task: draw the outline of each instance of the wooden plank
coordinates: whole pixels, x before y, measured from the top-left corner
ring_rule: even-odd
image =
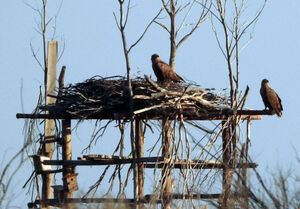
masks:
[[[58,165],[81,166],[94,166],[111,165],[128,164],[145,162],[144,167],[147,168],[162,168],[167,164],[172,164],[172,168],[191,169],[189,168],[198,169],[217,169],[224,168],[228,165],[226,165],[222,163],[206,163],[194,161],[192,162],[174,162],[174,161],[163,163],[164,162],[159,162],[161,158],[153,157],[143,157],[145,158],[131,159],[116,159],[94,160],[71,160],[67,161],[61,160],[45,160],[44,159],[43,164],[48,165]],[[236,168],[248,167],[249,168],[256,168],[258,165],[255,163],[238,163],[237,165],[236,163]],[[156,163],[148,163],[150,162],[158,162]],[[234,167],[227,167],[232,169]]]
[[[67,203],[121,203],[133,205],[136,204],[145,203],[149,203],[151,204],[155,202],[156,203],[161,203],[161,199],[166,197],[170,199],[199,199],[197,200],[206,199],[215,199],[219,198],[222,194],[167,194],[163,196],[165,197],[156,197],[158,196],[154,194],[150,194],[137,201],[135,199],[131,198],[79,198],[73,198],[65,199],[64,202]],[[61,202],[57,199],[49,199],[45,202],[51,205],[58,206],[63,206],[63,203]],[[30,204],[40,204],[43,202],[40,200],[36,200],[35,202]]]
[[[72,155],[71,136],[71,120],[63,120],[62,123],[62,159],[65,160],[72,160]],[[67,182],[67,178],[70,174],[74,173],[73,171],[73,167],[68,165],[64,165],[63,168],[64,189],[63,193],[63,197],[64,201],[66,199],[72,198],[72,191],[69,191],[65,188],[68,188]],[[64,207],[66,209],[71,209],[73,205],[69,204],[65,204]]]
[[[183,113],[183,119],[186,120],[225,120],[234,114],[232,111],[227,112],[219,111],[214,113],[204,114],[192,113],[187,115]],[[17,119],[23,118],[42,119],[76,119],[78,120],[83,118],[65,113],[45,114],[27,114],[19,113],[15,115]],[[240,120],[261,120],[263,115],[273,115],[272,111],[266,110],[239,110],[235,113],[240,116],[241,116]],[[85,119],[96,119],[107,120],[111,119],[116,120],[124,120],[129,119],[129,115],[124,113],[125,114],[117,113],[119,114],[114,113],[110,113],[107,112],[105,113],[88,115]],[[160,115],[148,114],[143,115],[135,116],[136,119],[158,120],[162,120],[165,116]],[[168,119],[172,120],[176,119],[177,115],[170,115]]]
[[[72,198],[68,199],[65,199],[64,202],[62,202],[58,199],[49,199],[44,202],[48,204],[56,207],[64,207],[64,204],[67,203],[74,203],[72,204],[81,203],[120,203],[133,205],[131,204],[137,204],[138,202],[133,199],[112,198],[111,198]],[[29,203],[29,204],[34,205],[42,204],[43,202],[42,200],[37,200],[33,203]],[[140,200],[139,202],[147,203],[146,201]]]
[[[57,55],[57,43],[58,42],[54,41],[48,43],[48,61],[46,83],[45,95],[46,95],[45,99],[46,99],[45,103],[46,105],[50,105],[55,104],[56,100],[55,98],[48,96],[49,94],[53,95],[57,94],[55,93],[56,85],[56,75]],[[53,120],[45,120],[45,141],[49,140],[53,140],[54,138],[55,121]],[[46,143],[45,145],[45,149],[46,155],[47,155],[51,158],[53,150],[53,143]],[[50,112],[46,111],[45,113],[46,115]]]
[[[247,209],[249,208],[249,202],[248,198],[249,198],[247,190],[248,189],[247,185],[248,181],[248,169],[247,167],[243,167],[242,173],[243,183],[244,195],[245,195],[244,199],[245,203],[244,208]],[[247,163],[249,162],[248,157],[248,151],[250,140],[250,134],[251,120],[247,120],[247,125],[246,132],[247,136],[246,141],[244,145],[244,152],[242,153],[245,161]]]
[[[138,201],[132,198],[72,198],[66,199],[63,203],[57,199],[52,199],[46,200],[46,203],[54,206],[63,207],[64,202],[65,203],[121,203],[131,205],[136,205],[142,203],[148,203],[152,204],[154,203],[161,204],[164,198],[181,200],[182,199],[193,199],[197,200],[212,199],[218,199],[223,196],[221,195],[223,194],[164,194],[163,196],[159,197],[155,194],[148,194]],[[28,203],[31,205],[37,205],[42,203],[41,199],[36,201],[32,203]],[[233,193],[235,194],[231,194],[236,198],[242,196],[238,193]]]
[[[135,158],[127,159],[113,159],[93,160],[47,160],[43,161],[43,164],[48,165],[59,165],[82,166],[101,165],[106,165],[111,164],[109,165],[127,164],[145,162],[157,162],[162,160],[162,158],[160,157],[141,157],[143,158],[139,158],[133,159]]]
[[[171,154],[172,156],[171,149],[171,135],[172,131],[171,124],[171,120],[168,119],[170,118],[164,118],[162,121],[162,155],[164,159],[165,162],[166,162],[171,159]],[[161,186],[164,193],[164,194],[168,194],[174,192],[172,191],[171,178],[171,168],[169,167],[170,163],[165,163],[162,168],[161,175],[162,175]],[[163,199],[162,208],[165,209],[171,209],[172,203],[171,199],[167,197]]]
[[[163,197],[157,197],[157,195],[155,194],[151,194],[145,195],[145,200],[146,198],[147,202],[150,202],[157,199],[158,200],[165,198],[176,199],[199,199],[197,200],[206,199],[217,199],[222,195],[220,194],[178,194],[174,193],[172,194],[164,194]]]
[[[222,169],[227,168],[232,169],[235,167],[227,167],[227,165],[223,164],[205,163],[175,163],[171,162],[172,166],[172,169]],[[255,163],[250,163],[244,164],[246,163],[241,164],[239,163],[237,164],[236,164],[235,168],[245,168],[243,167],[252,168],[256,168],[258,165]],[[150,164],[148,163],[143,166],[146,168],[154,168],[152,169],[159,168],[163,168],[165,163],[161,163],[153,164],[155,163]]]
[[[59,87],[59,91],[57,95],[58,100],[57,98],[56,103],[57,105],[60,101],[60,97],[61,98],[64,85],[64,80],[66,68],[66,66],[62,66],[62,67],[58,80]]]
[[[222,195],[221,208],[223,209],[227,209],[229,205],[228,204],[229,199],[231,191],[231,182],[233,173],[232,169],[229,168],[231,164],[231,140],[230,123],[226,123],[226,121],[223,121],[222,124],[223,131],[222,132],[222,136],[223,152],[222,154],[223,162],[226,166],[223,168],[222,189]]]
[[[136,144],[137,158],[142,158],[144,155],[144,138],[142,126],[142,120],[135,120],[136,124],[135,126],[136,130],[135,136],[136,138],[135,140]],[[137,177],[137,194],[138,200],[142,199],[144,196],[144,164],[143,162],[139,162],[136,166],[137,166],[137,172],[138,170]],[[139,203],[137,208],[140,209],[144,208],[144,205]]]
[[[55,41],[53,42],[48,42],[48,51],[47,64],[45,72],[45,103],[46,105],[50,105],[55,104],[56,100],[55,98],[48,96],[48,94],[52,94],[55,95],[56,79],[57,52],[57,42]],[[51,159],[54,147],[53,143],[48,143],[47,141],[51,140],[51,141],[55,139],[55,121],[52,119],[46,119],[44,124],[44,130],[45,140],[43,148],[43,154]],[[42,177],[42,200],[50,199],[52,196],[52,191],[51,187],[52,181],[52,174],[43,174]],[[46,205],[42,205],[42,208],[51,208]],[[45,115],[50,114],[46,110]]]

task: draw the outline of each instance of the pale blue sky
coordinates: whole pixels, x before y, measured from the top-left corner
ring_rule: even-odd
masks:
[[[298,105],[300,101],[298,97],[300,89],[299,53],[300,43],[300,0],[288,0],[286,1],[268,1],[264,11],[256,25],[252,40],[246,49],[240,54],[240,86],[243,90],[249,84],[250,90],[246,106],[253,109],[264,109],[259,93],[260,83],[263,78],[268,78],[272,88],[276,90],[283,102],[284,109],[282,118],[266,116],[260,121],[253,121],[251,132],[251,145],[250,152],[253,160],[259,164],[259,170],[263,172],[266,167],[272,168],[278,165],[293,169],[299,173],[300,169],[299,164],[295,163],[295,150],[300,148],[300,132],[298,119],[300,111]],[[39,21],[37,14],[24,4],[38,5],[39,0],[0,0],[0,25],[2,29],[0,33],[0,67],[2,74],[0,78],[1,143],[4,145],[0,147],[1,157],[9,158],[22,145],[23,139],[22,130],[24,121],[15,119],[16,113],[22,112],[21,103],[21,85],[25,112],[30,113],[35,106],[38,97],[39,87],[43,81],[43,73],[33,58],[30,49],[30,42],[37,49],[41,49],[41,38],[34,28]],[[67,66],[66,83],[80,82],[95,75],[107,76],[112,75],[125,75],[125,64],[122,50],[120,35],[114,22],[113,11],[118,12],[116,1],[106,1],[92,0],[86,1],[72,0],[64,0],[57,21],[56,40],[65,42],[65,51],[58,65],[59,70],[62,64]],[[226,63],[218,48],[208,19],[199,29],[178,51],[176,62],[176,72],[187,80],[192,80],[204,87],[213,87],[220,89],[228,86]],[[154,53],[160,54],[163,60],[168,61],[169,55],[169,35],[157,25],[153,25],[138,46],[131,51],[131,65],[133,73],[141,75],[145,74],[153,76],[150,60],[150,56]],[[126,32],[129,46],[139,35],[145,26],[159,9],[160,0],[139,0],[134,3]],[[27,168],[15,183],[17,191],[31,173]],[[56,13],[60,1],[49,1],[48,18]],[[73,143],[75,151],[83,148]],[[21,196],[23,201],[25,195],[23,191]],[[250,12],[254,5],[249,5]],[[52,33],[50,28],[49,39]]]

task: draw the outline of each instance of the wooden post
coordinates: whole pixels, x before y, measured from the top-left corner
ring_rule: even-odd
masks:
[[[245,166],[242,170],[242,176],[244,183],[244,193],[245,197],[244,202],[245,203],[244,208],[247,209],[249,208],[248,194],[247,189],[248,172],[248,168]],[[244,161],[246,165],[248,162],[248,149],[250,141],[250,134],[251,120],[247,120],[247,127],[246,131],[247,137],[244,150],[243,157],[244,155]]]
[[[223,154],[222,152],[223,162],[225,166],[223,170],[223,181],[222,183],[223,187],[222,196],[221,207],[222,209],[226,209],[229,208],[228,202],[231,191],[231,186],[232,172],[230,168],[227,168],[230,166],[231,162],[231,147],[230,138],[231,140],[230,131],[230,125],[225,123],[227,122],[223,120],[222,125],[223,130],[222,134]]]
[[[136,129],[136,135],[135,133],[136,140],[136,144],[137,158],[140,158],[144,156],[144,150],[143,152],[144,146],[144,139],[142,125],[142,120],[138,119],[137,118],[135,127]],[[138,179],[137,186],[138,192],[137,190],[138,196],[138,200],[143,199],[144,195],[144,163],[140,162],[142,163],[134,164],[138,166],[137,167],[138,175],[137,173]],[[137,209],[141,209],[145,207],[144,206],[143,204],[139,204]]]
[[[67,119],[68,120],[62,120],[62,160],[72,160],[72,156],[71,137],[71,120]],[[63,179],[65,179],[71,174],[74,173],[73,168],[72,166],[63,165]],[[63,199],[73,198],[72,197],[72,191],[69,191],[67,190],[68,186],[66,185],[66,181],[64,180],[64,186]],[[67,209],[71,208],[71,204],[65,204],[65,207],[63,207]]]
[[[171,176],[171,172],[170,168],[168,164],[165,164],[163,168],[162,169],[162,196],[163,199],[162,204],[162,208],[165,209],[171,209],[171,199],[169,198],[164,197],[164,195],[168,195],[168,194],[172,193]],[[164,162],[168,161],[171,157],[171,122],[168,118],[164,118],[162,122],[162,155],[164,159]]]
[[[58,45],[56,41],[53,41],[48,43],[48,56],[47,65],[45,71],[45,78],[46,76],[45,83],[45,104],[47,105],[54,104],[55,102],[55,98],[47,96],[50,94],[55,95],[56,79],[57,52],[57,45]],[[53,142],[50,143],[46,141],[51,141],[54,139],[55,120],[51,119],[45,119],[44,131],[45,133],[45,139],[42,154],[50,158],[51,160],[54,147]],[[52,195],[52,191],[51,187],[52,181],[52,174],[45,174],[43,175],[42,176],[42,200],[44,201],[47,199],[51,199]],[[42,208],[50,208],[50,207],[44,204],[43,203]],[[45,113],[48,114],[47,110]]]
[[[136,200],[138,199],[138,167],[136,163],[132,163],[134,164],[131,164],[133,171],[133,199]],[[136,143],[136,136],[134,136],[136,131],[135,126],[135,125],[134,121],[131,121],[131,128],[130,132],[131,144],[132,156],[133,158],[137,158]],[[132,207],[132,209],[137,209],[138,207],[135,203]]]

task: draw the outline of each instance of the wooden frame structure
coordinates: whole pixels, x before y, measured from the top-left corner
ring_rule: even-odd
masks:
[[[43,160],[42,165],[53,165],[62,166],[62,169],[50,172],[41,172],[43,181],[42,190],[42,199],[29,204],[31,206],[36,204],[40,204],[44,208],[55,206],[67,208],[72,208],[72,203],[110,203],[114,202],[131,204],[133,208],[143,208],[143,204],[150,203],[162,204],[162,208],[169,209],[171,208],[172,199],[219,199],[222,208],[227,208],[227,203],[231,189],[231,181],[233,169],[238,168],[254,168],[258,165],[254,163],[238,163],[233,165],[232,160],[231,139],[229,127],[222,127],[223,152],[222,154],[223,162],[208,162],[197,160],[181,160],[176,162],[171,160],[171,138],[170,123],[174,118],[163,116],[157,116],[143,115],[143,118],[135,118],[135,157],[129,158],[121,158],[105,159],[91,160],[87,159],[81,160],[72,160],[71,135],[71,120],[82,119],[63,115],[55,115],[45,112],[45,114],[16,114],[17,118],[45,119],[45,144],[42,155],[49,157],[49,160]],[[136,168],[137,172],[134,178],[134,188],[137,194],[136,198],[128,199],[100,198],[72,198],[73,191],[66,180],[64,183],[61,197],[52,198],[52,193],[51,188],[53,172],[62,172],[64,180],[77,175],[74,172],[74,167],[79,166],[119,165],[122,164],[130,164]],[[171,172],[170,163],[172,163],[172,169],[189,169],[188,165],[195,169],[223,169],[223,187],[222,194],[176,194],[172,192]],[[142,119],[162,120],[162,156],[154,157],[144,157],[144,138],[142,128]],[[251,120],[260,120],[263,115],[272,115],[271,111],[247,110],[239,110],[237,111],[220,111],[205,117],[196,115],[188,117],[183,116],[184,120],[225,120],[233,115],[237,115],[242,119],[248,121],[249,129]],[[144,169],[156,168],[161,169],[162,173],[163,196],[159,197],[153,194],[144,195]],[[57,57],[57,42],[50,42],[49,44],[47,77],[49,85],[47,85],[47,94],[55,90],[56,67]],[[54,135],[53,131],[54,127],[54,120],[62,119],[62,160],[52,160]],[[129,119],[129,115],[120,115],[116,116],[112,114],[110,115],[93,115],[86,119]],[[56,100],[50,100],[47,95],[46,100],[46,104],[53,104]],[[60,88],[63,82],[60,78]],[[244,176],[248,175],[245,171]]]

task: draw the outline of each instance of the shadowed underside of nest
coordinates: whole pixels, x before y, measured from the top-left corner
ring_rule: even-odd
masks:
[[[212,93],[212,89],[203,89],[193,84],[174,84],[176,83],[160,84],[155,82],[150,78],[146,76],[143,78],[139,77],[132,80],[133,98],[133,111],[135,118],[152,118],[156,116],[160,117],[181,115],[187,117],[194,115],[206,115],[214,113],[223,112],[229,110],[228,100],[216,94]],[[129,115],[129,95],[128,82],[124,77],[118,76],[104,78],[97,76],[83,82],[70,85],[59,90],[59,96],[55,95],[50,95],[57,98],[56,104],[52,106],[44,106],[40,109],[47,110],[52,114],[68,116],[80,119],[94,117],[98,115],[102,117],[105,116],[112,119],[117,118],[121,115]]]

